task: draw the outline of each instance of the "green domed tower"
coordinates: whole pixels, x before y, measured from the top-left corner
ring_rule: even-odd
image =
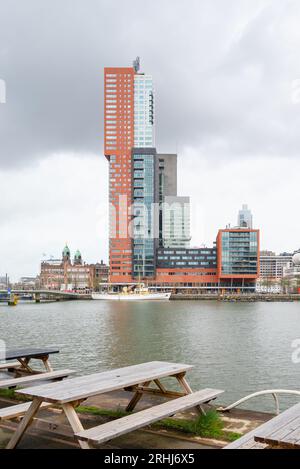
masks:
[[[63,260],[64,262],[69,261],[70,261],[71,254],[70,251],[69,247],[67,245],[67,243],[63,250],[62,255]]]
[[[81,254],[79,250],[77,250],[74,256],[74,265],[81,265],[82,263],[82,258]]]

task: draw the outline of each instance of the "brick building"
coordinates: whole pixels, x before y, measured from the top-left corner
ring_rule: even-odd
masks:
[[[107,281],[107,277],[108,267],[102,262],[98,264],[88,264],[83,262],[80,251],[77,250],[72,261],[71,257],[71,253],[67,244],[63,250],[61,259],[51,259],[41,262],[40,281],[40,288],[52,290],[65,290],[80,291],[90,289],[94,289],[97,285],[98,281]]]

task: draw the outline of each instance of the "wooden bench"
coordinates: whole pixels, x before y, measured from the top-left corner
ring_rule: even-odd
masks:
[[[3,420],[11,420],[15,418],[24,416],[31,404],[31,402],[28,402],[20,404],[11,406],[0,409],[0,422]],[[46,408],[51,407],[52,404],[48,403],[43,403],[41,407],[42,408]]]
[[[59,370],[55,371],[36,374],[30,375],[23,377],[18,378],[6,379],[0,381],[0,389],[3,388],[23,387],[25,385],[31,384],[38,381],[48,380],[57,380],[65,378],[71,374],[75,373],[75,371],[66,369],[64,370]]]
[[[12,362],[0,363],[0,371],[3,370],[13,369],[18,368],[21,366],[20,362],[19,362],[15,361],[17,362]]]
[[[282,445],[288,447],[286,446],[297,447],[297,442],[300,448],[300,404],[297,404],[253,430],[239,439],[225,447],[224,449],[265,449],[271,445],[278,446]],[[294,439],[290,442],[290,435],[298,436],[298,440]],[[256,441],[257,437],[260,441]]]
[[[76,439],[90,443],[97,444],[103,443],[122,435],[136,430],[175,414],[211,401],[224,392],[220,390],[210,389],[204,389],[173,400],[116,420],[98,426],[75,434]]]

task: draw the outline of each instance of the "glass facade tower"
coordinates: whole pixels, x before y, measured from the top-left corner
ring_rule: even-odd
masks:
[[[153,81],[151,75],[139,74],[134,75],[134,146],[140,148],[151,148],[155,146],[154,129],[154,100]]]
[[[155,278],[156,252],[156,237],[155,228],[157,225],[156,221],[155,204],[156,200],[155,187],[156,149],[134,148],[132,157],[133,165],[133,275],[134,279],[151,278]]]

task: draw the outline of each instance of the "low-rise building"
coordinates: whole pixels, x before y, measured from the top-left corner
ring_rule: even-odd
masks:
[[[281,284],[282,283],[276,282],[268,284],[258,281],[256,285],[256,293],[263,294],[278,294],[282,293],[283,289],[283,288]]]
[[[109,266],[104,263],[102,259],[101,262],[95,264],[91,266],[93,270],[93,288],[98,288],[101,283],[106,283],[108,282],[109,274]]]
[[[196,292],[212,292],[216,293],[224,291],[240,292],[244,291],[249,292],[255,292],[256,281],[259,275],[259,231],[247,228],[229,228],[219,231],[215,245],[211,248],[157,248],[157,254],[156,279],[148,284],[157,288],[192,289]]]

